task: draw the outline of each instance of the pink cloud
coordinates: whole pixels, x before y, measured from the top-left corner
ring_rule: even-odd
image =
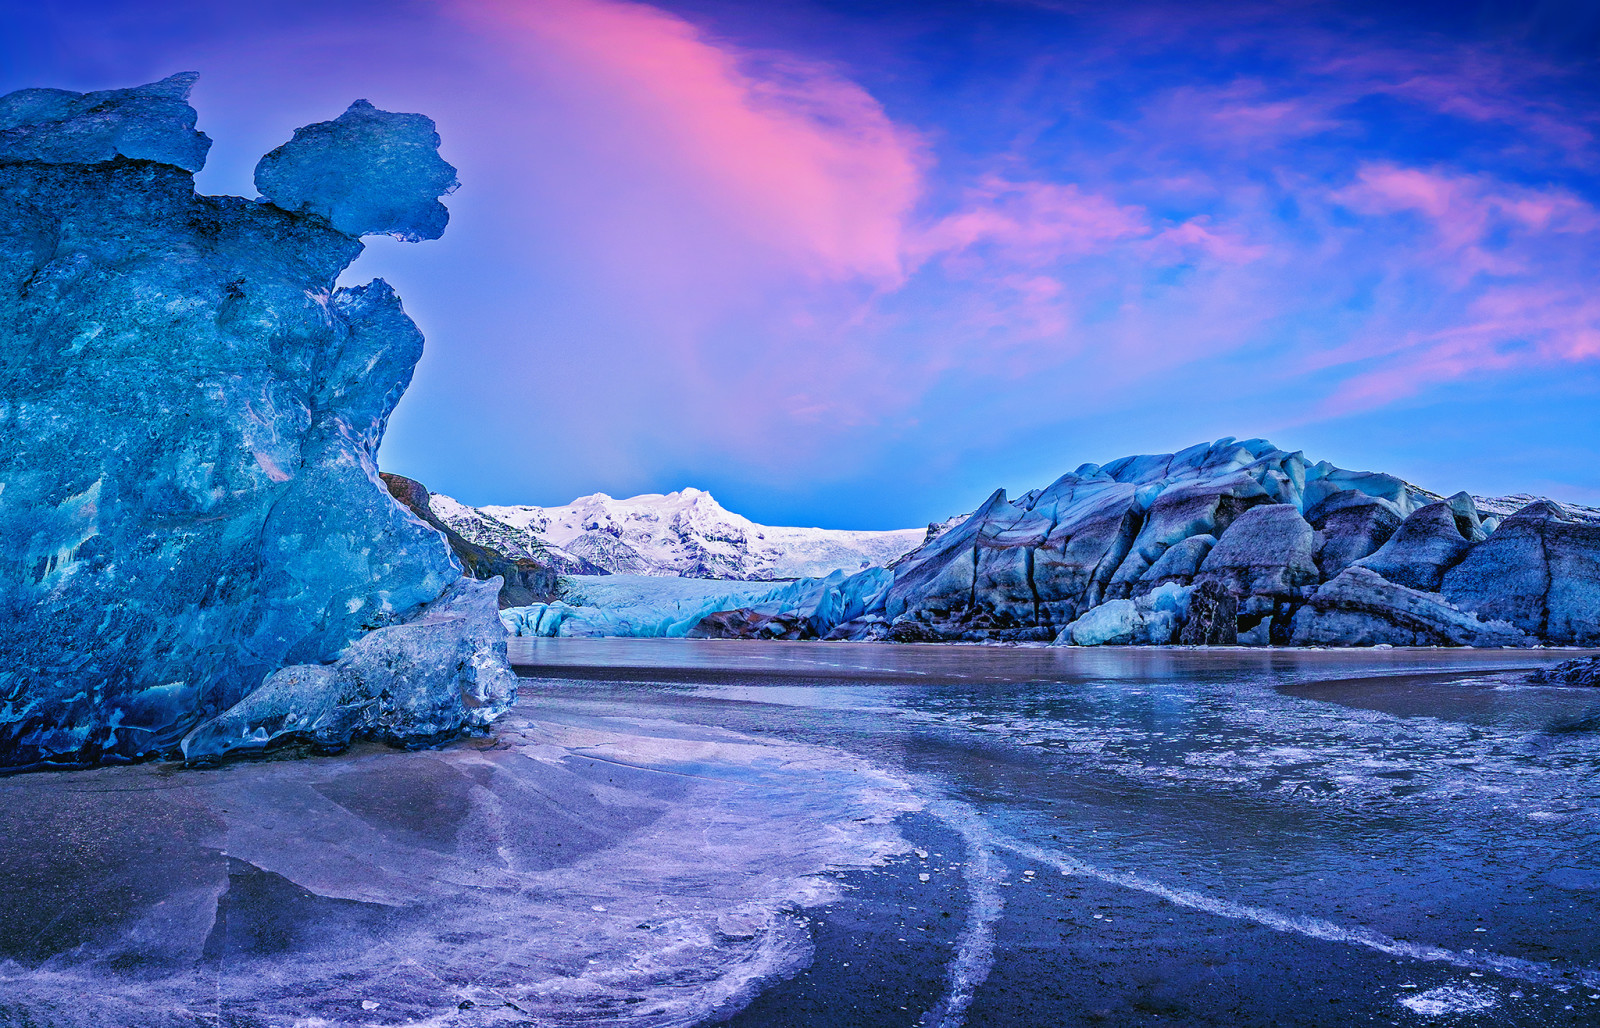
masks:
[[[1370,164],[1360,168],[1352,184],[1331,194],[1335,202],[1366,215],[1417,214],[1426,220],[1436,240],[1435,257],[1451,261],[1462,279],[1483,272],[1504,276],[1522,271],[1539,255],[1515,244],[1532,236],[1589,234],[1600,230],[1600,212],[1580,198],[1557,188],[1531,189],[1480,176],[1386,164]],[[1504,237],[1495,247],[1488,243],[1497,232]]]
[[[1249,243],[1236,232],[1213,228],[1209,218],[1197,217],[1161,231],[1149,241],[1147,252],[1159,257],[1171,258],[1195,254],[1203,255],[1225,264],[1244,264],[1259,260],[1270,253],[1269,247]]]
[[[674,167],[700,203],[718,208],[762,245],[784,252],[806,272],[828,278],[862,277],[887,284],[902,280],[905,225],[922,189],[923,149],[915,133],[893,122],[865,89],[825,68],[785,56],[749,52],[709,37],[690,22],[654,7],[625,0],[459,0],[460,11],[547,60],[553,55],[627,111],[650,160]]]
[[[978,249],[992,249],[1013,263],[1037,266],[1070,257],[1080,257],[1097,252],[1116,242],[1147,233],[1143,208],[1120,205],[1107,197],[1083,191],[1072,183],[1014,182],[990,176],[968,193],[965,207],[926,228],[915,243],[915,251],[926,257],[963,254]]]

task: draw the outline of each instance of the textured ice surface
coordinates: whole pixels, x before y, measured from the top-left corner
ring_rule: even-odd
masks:
[[[32,90],[0,99],[7,126],[0,156],[0,478],[0,766],[131,758],[169,750],[198,722],[232,707],[280,666],[333,662],[365,631],[397,623],[439,596],[461,573],[439,535],[398,506],[379,483],[373,455],[422,349],[423,338],[385,282],[335,289],[335,278],[362,251],[360,241],[317,218],[238,198],[195,195],[192,176],[205,146],[184,97],[192,77],[178,76],[149,87],[84,95]],[[368,157],[382,164],[386,154],[376,133]]]
[[[1169,454],[1126,457],[1102,466],[1087,463],[1052,484],[1010,500],[999,490],[975,513],[893,564],[896,577],[880,612],[888,637],[902,641],[1063,640],[1076,637],[1063,628],[1080,622],[1082,639],[1124,642],[1145,637],[1130,602],[1162,585],[1222,587],[1237,607],[1236,633],[1204,633],[1205,638],[1259,645],[1291,643],[1291,626],[1317,590],[1356,562],[1382,574],[1398,591],[1368,591],[1368,603],[1439,590],[1462,612],[1514,623],[1536,641],[1586,644],[1600,621],[1600,527],[1552,505],[1535,504],[1502,522],[1463,492],[1446,499],[1388,474],[1344,470],[1260,440],[1225,439]],[[1399,609],[1379,612],[1357,632],[1361,644],[1410,644],[1432,632]],[[1496,563],[1515,565],[1509,575],[1467,573]],[[1472,634],[1453,630],[1431,635],[1451,645]],[[1536,537],[1550,540],[1550,558],[1534,553]],[[1322,619],[1329,632],[1350,618]],[[1324,641],[1357,643],[1323,634]],[[1094,610],[1117,605],[1085,621]]]
[[[1415,1013],[1427,1017],[1480,1013],[1494,1008],[1498,1003],[1498,998],[1493,991],[1480,986],[1462,983],[1442,986],[1411,995],[1397,997],[1398,1004]]]
[[[325,748],[340,749],[357,737],[380,738],[398,744],[439,739],[467,727],[483,728],[509,708],[516,698],[516,679],[505,662],[506,640],[496,615],[500,580],[460,579],[418,614],[403,622],[365,633],[332,665],[294,665],[277,670],[236,705],[192,731],[181,743],[186,756],[217,755],[236,750],[258,749],[285,735],[300,735]]]
[[[872,568],[851,576],[838,571],[824,579],[805,579],[777,584],[764,581],[749,582],[620,574],[601,576],[563,576],[564,597],[556,602],[505,609],[500,615],[508,630],[519,636],[592,636],[685,637],[708,614],[735,609],[752,609],[771,615],[792,615],[813,621],[813,634],[823,635],[840,623],[860,616],[879,603],[893,576],[882,568]]]
[[[327,220],[335,229],[352,236],[386,234],[410,241],[440,238],[448,222],[448,212],[438,198],[456,189],[456,170],[438,155],[439,138],[432,120],[418,114],[398,114],[380,110],[360,99],[335,120],[298,128],[291,140],[264,156],[255,170],[255,185],[264,197],[285,210],[310,212]]]
[[[1200,651],[1031,647],[931,647],[519,639],[518,650],[552,664],[576,653],[605,668],[660,662],[661,676],[630,666],[631,681],[665,686],[583,685],[570,667],[557,702],[582,710],[620,709],[845,746],[866,763],[904,767],[930,801],[925,813],[962,831],[955,848],[910,835],[929,855],[896,893],[893,869],[854,878],[861,895],[901,901],[880,919],[858,918],[859,902],[834,921],[831,953],[821,932],[810,981],[833,984],[815,1017],[734,1020],[739,1027],[915,1023],[925,1000],[900,1017],[864,1018],[853,1000],[894,984],[875,973],[918,960],[943,960],[950,997],[972,995],[967,1025],[1140,1024],[1156,1008],[1192,1025],[1341,1025],[1409,1019],[1396,997],[1468,982],[1500,997],[1493,1024],[1579,1027],[1594,1023],[1600,972],[1593,851],[1599,800],[1592,692],[1521,685],[1527,651]],[[999,873],[997,918],[976,884],[962,912],[930,891],[986,864]],[[930,954],[920,931],[951,910],[949,949]],[[750,676],[723,673],[731,662]]]
[[[903,783],[836,751],[707,728],[601,717],[538,722],[514,711],[496,737],[418,753],[352,751],[340,757],[242,764],[177,774],[149,765],[0,781],[0,1022],[83,1028],[218,1025],[609,1025],[621,1028],[695,1025],[743,1005],[760,983],[804,966],[811,952],[803,909],[838,895],[824,871],[870,866],[905,848],[890,820],[919,803]],[[69,835],[38,834],[40,821],[55,822],[72,810],[81,830]]]
[[[1303,645],[1359,646],[1383,643],[1422,646],[1441,645],[1500,646],[1526,645],[1531,641],[1519,628],[1505,621],[1489,620],[1460,610],[1438,594],[1413,589],[1385,580],[1374,570],[1358,563],[1321,586],[1293,617],[1293,642]]]
[[[1110,600],[1086,613],[1063,629],[1057,641],[1082,646],[1111,645],[1167,645],[1176,641],[1179,628],[1187,612],[1188,601],[1192,588],[1170,583],[1159,587],[1135,600]]]
[[[186,101],[198,75],[184,72],[145,86],[81,94],[59,89],[36,88],[16,91],[0,98],[0,163],[34,161],[52,164],[96,164],[122,158],[169,164],[195,173],[203,167],[211,140],[195,130],[196,114]]]

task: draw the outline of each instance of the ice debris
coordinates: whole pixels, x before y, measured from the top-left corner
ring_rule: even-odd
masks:
[[[302,699],[312,682],[344,681],[367,636],[423,615],[462,574],[440,536],[393,501],[379,483],[374,458],[390,413],[409,382],[424,341],[385,282],[338,288],[334,280],[363,249],[354,232],[443,227],[426,183],[447,184],[425,119],[361,109],[350,127],[283,148],[273,196],[331,213],[345,211],[339,183],[355,183],[348,195],[391,194],[399,214],[326,217],[240,198],[196,195],[193,180],[208,146],[185,99],[194,76],[181,74],[148,86],[95,93],[29,89],[0,98],[0,439],[0,767],[124,760],[170,752],[202,722],[232,710],[287,664],[325,668],[294,673]],[[393,739],[467,724],[510,701],[503,694],[472,710],[460,698],[475,689],[464,665],[444,660],[429,666],[446,679],[398,683],[380,731]],[[191,737],[191,755],[226,735],[206,729]],[[480,671],[498,659],[491,648],[474,658]]]

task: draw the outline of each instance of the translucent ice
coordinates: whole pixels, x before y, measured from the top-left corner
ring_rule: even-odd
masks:
[[[193,172],[202,169],[211,141],[205,134],[195,131],[196,116],[186,100],[198,75],[183,72],[156,83],[128,89],[108,90],[81,94],[59,89],[22,89],[0,98],[0,163],[32,161],[54,164],[98,164],[120,157],[172,165]]]
[[[357,100],[340,118],[299,128],[292,139],[263,157],[255,170],[255,185],[262,195],[283,209],[315,213],[349,236],[387,234],[411,241],[440,238],[448,220],[448,211],[438,199],[456,188],[456,170],[438,155],[439,137],[431,120],[419,114],[398,114],[379,110],[365,100]]]
[[[378,482],[374,457],[390,413],[409,382],[424,341],[386,283],[335,289],[335,278],[361,252],[360,240],[317,217],[239,198],[196,196],[192,178],[207,145],[184,98],[193,76],[177,76],[151,86],[89,94],[29,89],[0,100],[0,456],[0,766],[124,759],[171,751],[196,724],[232,708],[284,665],[330,665],[367,632],[405,621],[441,595],[462,574],[439,535],[398,506]],[[373,111],[359,142],[379,166],[392,158]],[[346,139],[336,170],[358,181],[361,146]],[[395,132],[406,154],[418,147],[416,123],[401,119]],[[416,683],[425,696],[447,693],[454,683]]]

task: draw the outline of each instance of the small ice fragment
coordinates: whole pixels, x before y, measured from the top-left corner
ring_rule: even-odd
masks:
[[[1025,877],[1031,877],[1035,876],[1036,872],[1032,869],[1028,869],[1023,872]]]
[[[369,1011],[377,1010],[380,1006],[380,1002],[369,1000],[362,1000],[361,1005],[362,1009]]]
[[[920,873],[918,877],[921,882],[926,882],[930,881],[930,875],[927,873]]]
[[[1492,991],[1469,985],[1445,985],[1418,994],[1397,997],[1397,1002],[1415,1013],[1429,1017],[1460,1013],[1469,1013],[1487,1010],[1497,1005],[1497,997]]]
[[[929,851],[922,849],[916,849],[915,852],[918,858],[925,860],[929,857]]]
[[[1487,932],[1487,929],[1482,927],[1478,927],[1474,929],[1474,932],[1482,933]]]
[[[596,912],[606,912],[607,908],[602,905],[594,905],[590,908]]]

